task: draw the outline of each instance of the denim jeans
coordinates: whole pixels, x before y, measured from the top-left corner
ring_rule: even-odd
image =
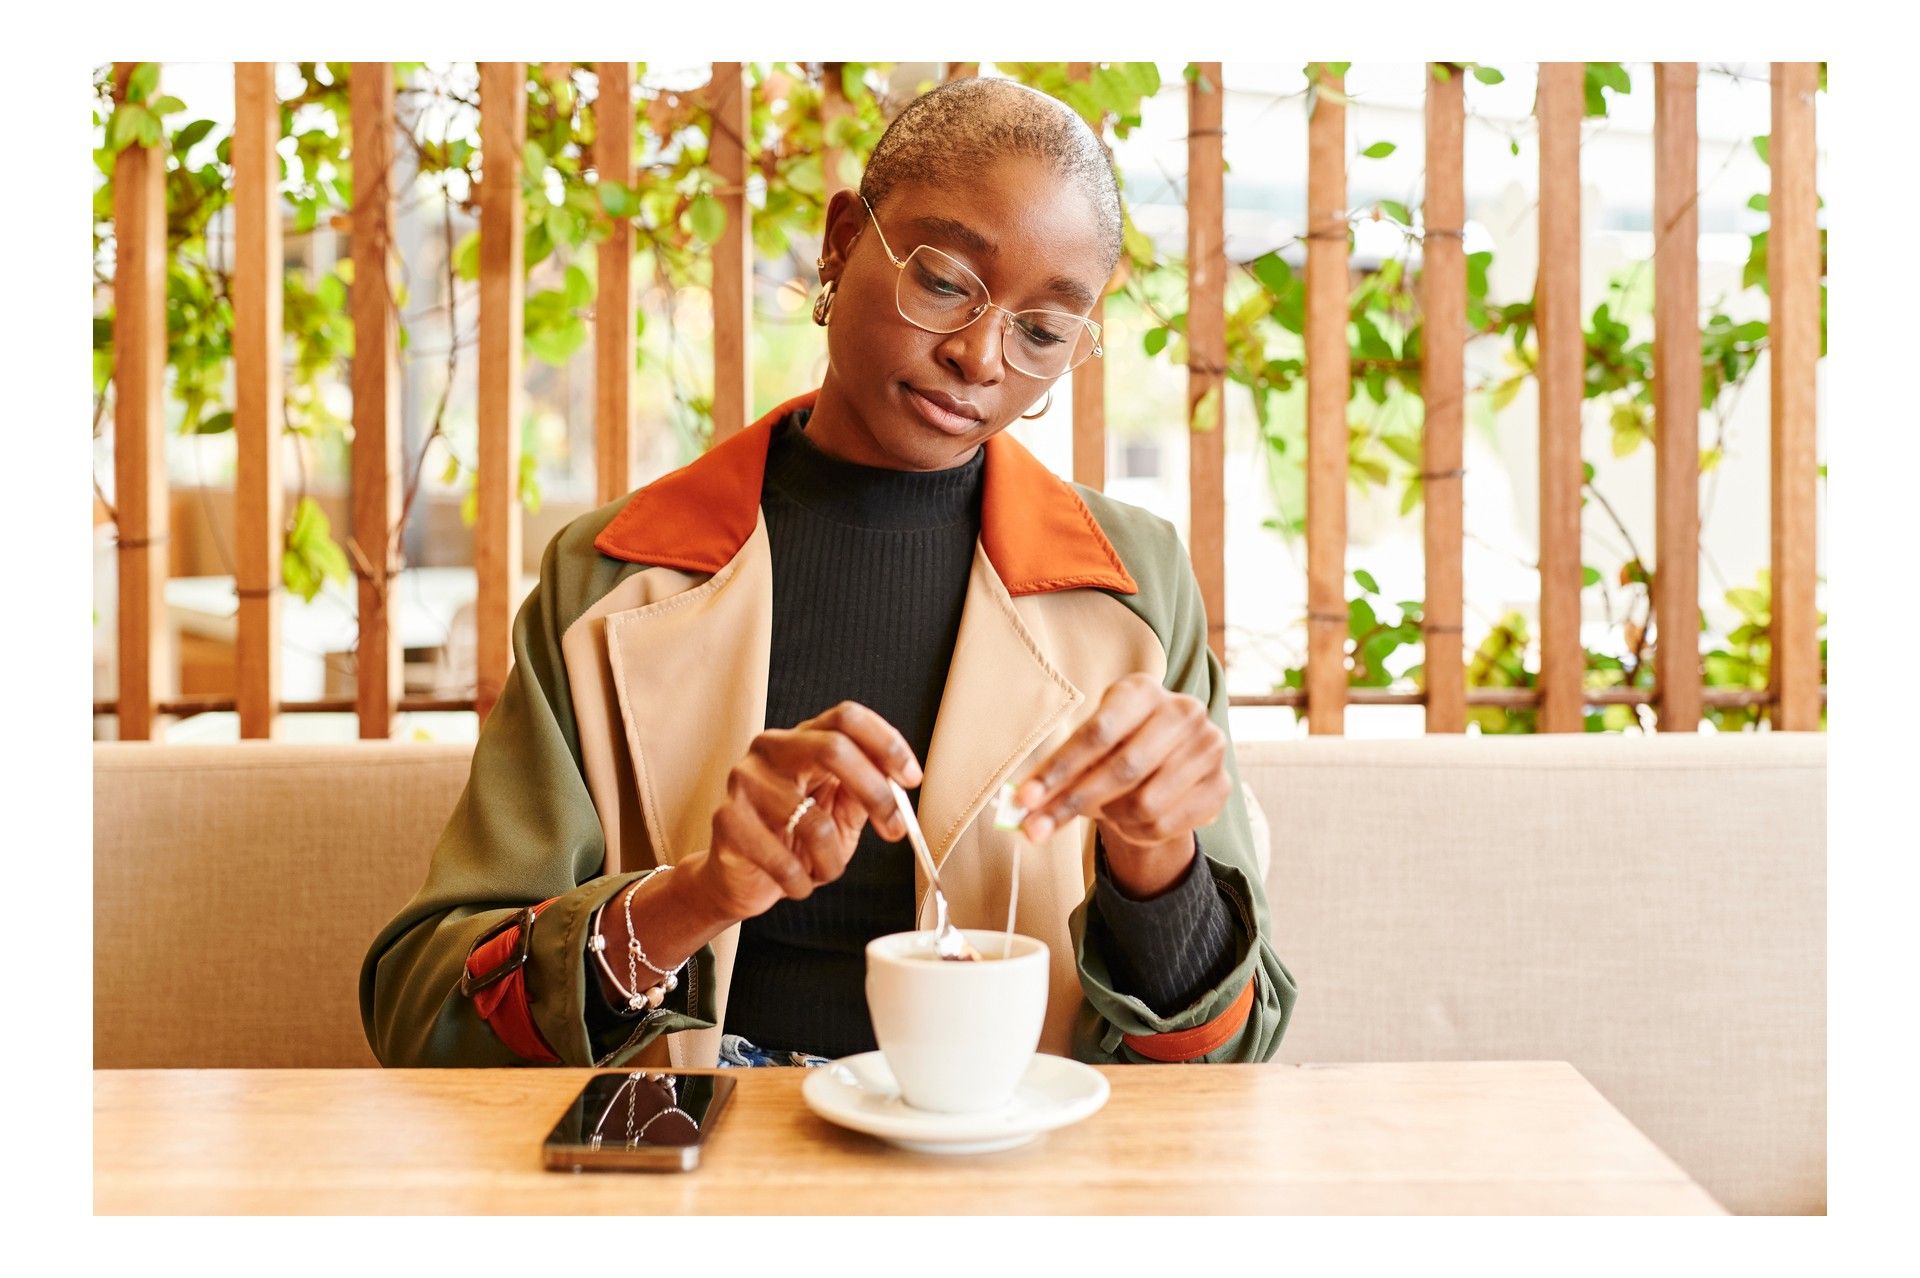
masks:
[[[769,1051],[759,1047],[737,1034],[723,1034],[720,1041],[718,1065],[724,1067],[798,1066],[815,1067],[831,1063],[827,1058],[798,1051]]]

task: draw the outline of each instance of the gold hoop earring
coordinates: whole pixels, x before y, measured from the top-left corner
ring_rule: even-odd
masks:
[[[1045,415],[1050,410],[1051,404],[1051,387],[1047,392],[1046,400],[1039,412],[1022,415],[1022,420],[1033,420]]]
[[[837,279],[827,281],[824,286],[812,309],[812,319],[815,324],[823,327],[827,325],[837,284]]]

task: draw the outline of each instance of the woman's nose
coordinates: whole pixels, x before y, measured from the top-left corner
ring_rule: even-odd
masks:
[[[1007,316],[991,305],[982,315],[962,329],[945,335],[938,349],[939,357],[969,384],[994,385],[1006,375],[1002,349]]]

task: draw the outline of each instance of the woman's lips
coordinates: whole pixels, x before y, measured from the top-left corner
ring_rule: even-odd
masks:
[[[981,420],[951,411],[923,395],[908,384],[901,383],[911,406],[928,424],[948,434],[961,434],[977,429],[981,424]]]

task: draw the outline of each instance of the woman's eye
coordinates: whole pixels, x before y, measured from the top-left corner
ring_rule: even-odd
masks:
[[[919,269],[918,276],[920,284],[931,292],[944,296],[965,296],[968,291],[963,285],[924,269]]]
[[[1042,323],[1022,319],[1019,326],[1026,337],[1037,344],[1045,346],[1057,345],[1071,340],[1071,334],[1059,332]]]

